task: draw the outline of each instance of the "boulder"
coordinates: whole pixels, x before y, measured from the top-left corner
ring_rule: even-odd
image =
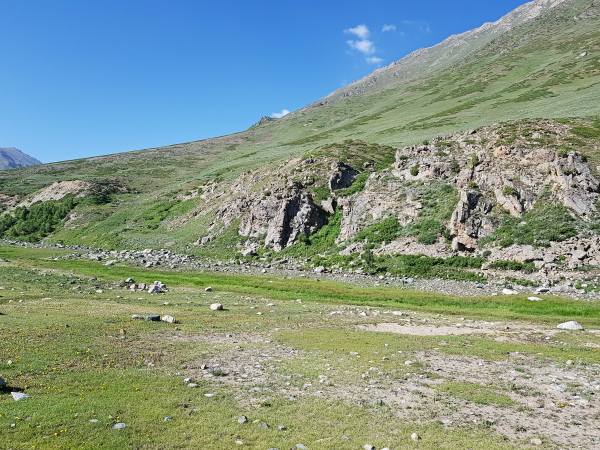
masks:
[[[321,207],[327,212],[334,215],[335,211],[336,203],[334,199],[330,197],[326,199],[321,201]]]
[[[508,295],[515,295],[519,294],[519,292],[515,290],[506,288],[505,287],[502,291],[503,294]]]
[[[154,294],[152,293],[160,293],[161,291],[160,287],[157,285],[151,285],[149,289],[148,288],[148,293]]]
[[[160,315],[147,315],[145,318],[146,321],[160,321]]]
[[[174,323],[176,322],[174,318],[172,316],[168,315],[164,315],[163,317],[162,315],[161,321],[169,323]]]
[[[584,330],[583,326],[576,321],[567,321],[569,322],[565,322],[558,325],[557,328],[561,329],[572,330]]]
[[[210,305],[210,309],[214,311],[221,310],[223,310],[224,309],[222,304],[218,303],[215,303]]]
[[[11,394],[14,400],[17,401],[18,401],[30,398],[29,397],[28,395],[23,393],[17,392],[11,392]]]
[[[143,319],[143,317],[141,315],[135,314],[133,316],[132,314],[132,319]]]
[[[351,186],[360,172],[356,170],[351,166],[343,162],[339,161],[332,164],[331,168],[332,172],[329,182],[329,187],[331,191],[347,188]]]
[[[211,292],[213,291],[212,287],[208,286],[210,287],[206,287],[205,290],[205,292]]]

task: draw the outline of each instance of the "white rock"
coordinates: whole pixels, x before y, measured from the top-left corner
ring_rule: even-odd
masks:
[[[208,286],[210,287],[205,288],[206,293],[207,292],[211,292],[213,291],[212,287]]]
[[[127,425],[124,423],[120,422],[113,425],[112,429],[121,429],[126,427]]]
[[[416,433],[412,433],[411,435],[411,439],[414,441],[417,441],[421,439]]]
[[[574,330],[583,330],[583,328],[581,324],[580,324],[576,321],[567,321],[569,322],[565,322],[558,325],[557,328],[561,329]]]
[[[159,286],[157,285],[151,285],[149,289],[148,288],[148,293],[160,293],[161,290]]]
[[[504,288],[502,291],[503,294],[506,295],[515,295],[519,294],[519,292],[515,290],[511,289]]]
[[[531,296],[533,297],[528,297],[528,300],[533,301],[542,301],[542,299],[538,297],[535,297]]]
[[[169,323],[175,323],[175,319],[173,317],[169,315],[166,315],[161,317],[161,321]]]
[[[133,316],[132,314],[132,319],[143,319],[143,317],[141,315],[135,314]]]
[[[25,394],[18,392],[11,392],[11,394],[14,400],[17,401],[18,401],[30,398],[29,397],[27,394]]]
[[[223,310],[223,305],[219,303],[213,303],[215,304],[211,304],[210,307],[211,310]]]
[[[102,289],[98,289],[97,291],[96,289],[96,293],[102,294],[103,292],[103,290]]]

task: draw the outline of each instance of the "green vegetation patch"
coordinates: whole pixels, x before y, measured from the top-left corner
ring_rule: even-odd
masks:
[[[492,386],[482,386],[477,384],[466,382],[457,382],[449,381],[441,384],[437,387],[440,391],[449,393],[457,397],[479,404],[492,404],[502,406],[508,406],[518,404],[507,395],[498,394]]]
[[[11,239],[28,242],[38,242],[43,238],[54,232],[61,223],[75,206],[74,198],[71,194],[60,201],[55,201],[37,202],[29,207],[17,207],[14,212],[0,217],[0,237],[7,239]]]
[[[577,235],[577,221],[569,214],[569,210],[560,204],[550,206],[537,206],[532,210],[525,213],[522,218],[514,217],[506,212],[499,219],[500,224],[496,232],[480,240],[478,244],[482,247],[488,244],[494,243],[503,247],[507,247],[514,244],[525,245],[531,245],[537,248],[550,246],[550,242],[560,242]]]

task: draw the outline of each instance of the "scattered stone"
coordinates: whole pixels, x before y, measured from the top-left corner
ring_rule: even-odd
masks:
[[[279,425],[278,428],[280,431],[285,431],[286,429],[287,428],[283,425]]]
[[[169,315],[166,315],[161,318],[161,321],[169,323],[174,323],[176,322],[174,318],[173,317]]]
[[[125,281],[125,283],[129,284],[134,283],[136,282],[131,278],[127,278]]]
[[[97,419],[92,419],[88,422],[94,423],[98,423],[101,422]]]
[[[149,289],[148,288],[148,293],[152,294],[155,293],[160,293],[161,291],[160,287],[157,285],[151,285]]]
[[[515,290],[506,288],[505,287],[502,291],[503,294],[506,295],[515,295],[519,294],[519,292]]]
[[[195,383],[190,383],[186,385],[190,388],[196,388],[198,385]]]
[[[532,296],[533,297],[530,297],[526,298],[530,301],[542,301],[542,299],[541,298]]]
[[[270,426],[266,423],[264,423],[260,425],[259,428],[264,429],[268,429],[269,427]]]
[[[218,310],[223,310],[223,305],[219,303],[215,303],[210,305],[210,309],[215,311]]]
[[[146,321],[160,321],[160,315],[147,315],[145,318]]]
[[[571,366],[569,365],[573,365],[574,362],[571,360],[567,360],[566,363],[566,365]]]
[[[302,444],[300,443],[295,445],[295,448],[299,450],[308,450],[308,448]]]
[[[246,416],[240,416],[238,419],[238,423],[243,424],[248,422],[248,420]]]
[[[11,394],[14,400],[17,401],[18,401],[30,398],[29,397],[27,394],[25,394],[18,392],[11,392]]]
[[[569,322],[565,322],[558,325],[557,328],[561,329],[574,330],[583,330],[583,328],[581,324],[580,324],[576,321],[567,321]]]
[[[135,314],[133,316],[132,314],[132,319],[143,319],[143,317],[141,315]]]
[[[535,439],[531,439],[530,443],[533,445],[538,446],[542,445],[542,440],[537,438],[533,438]]]
[[[124,423],[120,422],[113,425],[112,429],[122,429],[126,427],[127,425]]]
[[[367,444],[362,447],[366,450],[376,450],[376,447],[369,444]]]
[[[350,440],[350,438],[344,435],[343,434],[342,439],[346,440]]]
[[[241,440],[237,440],[235,441],[237,445],[243,445],[243,441]]]
[[[421,437],[416,434],[417,433],[413,433],[411,434],[411,438],[414,442],[415,441],[421,440]]]
[[[203,395],[206,397],[211,398],[215,396],[215,394],[213,393],[207,393]]]
[[[444,425],[449,425],[453,423],[451,420],[447,419],[443,419],[442,421],[441,419],[441,423]]]
[[[174,418],[167,416],[169,417],[165,417],[164,420],[163,418],[164,422],[172,421],[173,419]]]
[[[210,287],[206,287],[205,290],[207,292],[211,292],[213,291],[212,287],[208,286]]]
[[[98,289],[97,291],[96,289],[96,293],[101,294],[103,293],[103,290],[102,289]]]

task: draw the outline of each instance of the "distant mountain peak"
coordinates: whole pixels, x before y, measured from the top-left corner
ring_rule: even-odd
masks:
[[[42,162],[24,153],[16,148],[12,147],[6,148],[0,148],[0,170],[11,169],[36,165],[42,164]]]

